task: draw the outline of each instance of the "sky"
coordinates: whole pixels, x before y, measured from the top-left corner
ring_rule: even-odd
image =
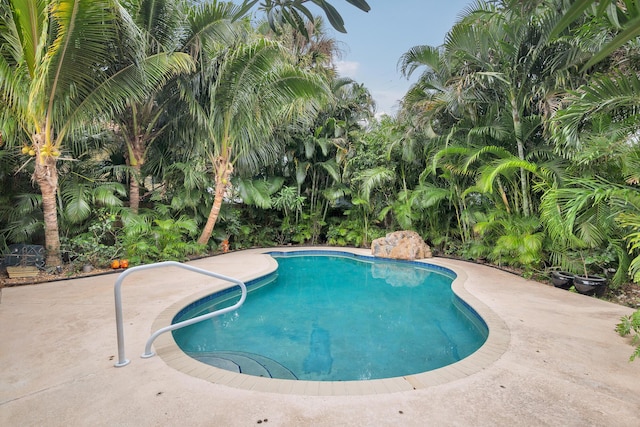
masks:
[[[399,107],[399,102],[421,71],[417,70],[411,80],[407,80],[398,70],[397,65],[401,56],[415,46],[422,45],[438,46],[443,44],[446,33],[450,30],[464,9],[474,2],[470,0],[366,0],[372,8],[367,14],[344,0],[328,0],[339,12],[344,19],[347,35],[334,30],[325,18],[327,32],[337,40],[342,53],[336,64],[341,77],[350,77],[367,88],[377,104],[377,116],[384,114],[394,115]],[[313,14],[324,16],[322,10],[308,1],[305,5]],[[241,0],[232,0],[237,4]]]
[[[367,14],[343,0],[331,0],[331,4],[338,10],[344,19],[347,35],[334,31],[333,35],[340,43],[340,47],[344,52],[337,64],[340,76],[349,77],[366,86],[377,103],[377,116],[384,113],[392,115],[398,111],[398,102],[407,91],[414,78],[409,81],[398,71],[397,65],[401,56],[415,46],[422,45],[438,46],[443,44],[445,36],[465,8],[473,2],[469,0],[367,0],[372,9]],[[314,13],[320,14],[320,10],[310,7]],[[416,70],[415,76],[420,75],[420,70]]]

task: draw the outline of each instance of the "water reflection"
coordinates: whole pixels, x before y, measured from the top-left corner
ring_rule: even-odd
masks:
[[[410,267],[388,263],[381,263],[380,262],[371,264],[371,273],[374,278],[386,280],[385,281],[393,287],[415,287],[420,285],[426,281],[431,273],[426,271]]]

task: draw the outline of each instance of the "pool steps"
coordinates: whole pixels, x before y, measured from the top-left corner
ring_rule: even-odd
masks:
[[[249,375],[270,378],[290,379],[295,380],[299,379],[289,369],[272,359],[256,354],[245,352],[218,351],[212,352],[186,352],[189,356],[199,361],[218,368],[238,373],[243,373]]]

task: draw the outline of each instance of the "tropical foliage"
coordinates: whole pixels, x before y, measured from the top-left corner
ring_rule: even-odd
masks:
[[[187,57],[171,56],[163,53],[143,58],[135,57],[140,40],[117,2],[108,0],[100,1],[25,1],[3,1],[0,5],[2,51],[0,57],[0,95],[3,106],[0,111],[4,122],[3,137],[9,144],[20,146],[26,162],[31,163],[33,179],[40,189],[48,264],[61,264],[57,196],[59,181],[58,165],[61,160],[67,160],[65,145],[98,130],[102,119],[122,109],[128,101],[139,99],[148,92],[161,85],[172,75],[190,68],[191,64]],[[113,53],[116,46],[122,46],[122,38],[132,49],[123,50],[125,57],[115,58]],[[116,67],[117,59],[129,65]]]
[[[632,343],[636,346],[635,350],[630,357],[630,361],[634,361],[636,358],[640,357],[640,309],[631,315],[621,318],[621,322],[617,325],[616,329],[618,333],[622,336],[626,336],[631,335],[632,339]]]
[[[403,116],[421,130],[425,141],[433,147],[428,180],[436,184],[441,176],[454,191],[449,191],[449,205],[456,211],[457,235],[461,242],[461,251],[469,256],[538,271],[550,267],[564,268],[583,274],[606,274],[614,270],[613,284],[620,284],[628,278],[629,259],[637,256],[637,249],[628,243],[629,222],[621,222],[622,214],[636,216],[638,132],[636,86],[637,43],[624,44],[597,65],[589,59],[609,48],[608,41],[621,29],[610,22],[611,13],[632,13],[619,4],[611,6],[607,16],[590,9],[584,14],[574,13],[577,2],[566,10],[571,18],[560,23],[556,11],[564,9],[566,3],[500,1],[496,2],[478,2],[469,8],[449,33],[443,47],[417,46],[406,53],[400,60],[401,69],[408,75],[424,70],[419,80],[404,98]]]
[[[638,1],[478,1],[464,9],[440,46],[414,46],[398,59],[400,72],[416,78],[395,117],[375,118],[375,105],[366,86],[338,75],[333,63],[340,53],[313,6],[340,32],[346,28],[335,7],[325,1],[201,2],[171,0],[5,1],[0,2],[0,115],[2,119],[0,155],[0,247],[16,243],[45,244],[49,266],[60,265],[61,256],[99,264],[123,255],[138,263],[162,259],[180,259],[214,250],[225,240],[233,248],[294,244],[369,245],[373,239],[395,229],[413,229],[422,235],[437,253],[489,262],[541,277],[558,268],[582,275],[607,275],[612,288],[640,280],[640,42],[637,31]],[[367,12],[367,1],[346,1]],[[263,21],[247,19],[252,10]]]

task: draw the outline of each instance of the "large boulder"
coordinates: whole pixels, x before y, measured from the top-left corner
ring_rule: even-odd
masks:
[[[372,243],[371,249],[374,256],[378,257],[396,259],[411,260],[429,258],[433,257],[430,247],[424,241],[419,234],[413,231],[397,231],[388,234],[383,238],[375,239]]]

